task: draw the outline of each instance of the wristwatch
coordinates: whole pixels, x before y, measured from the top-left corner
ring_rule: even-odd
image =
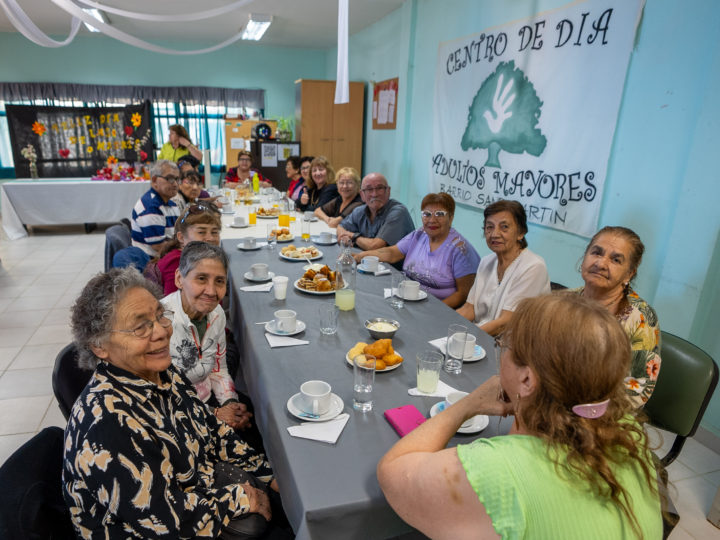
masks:
[[[360,233],[361,232],[355,232],[352,237],[352,241],[353,245],[357,245],[356,244],[357,239],[361,236]]]

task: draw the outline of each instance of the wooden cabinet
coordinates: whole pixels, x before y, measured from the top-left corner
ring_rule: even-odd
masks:
[[[345,166],[353,166],[362,176],[363,133],[364,119],[364,82],[350,82],[350,103],[334,105],[335,81],[313,80],[296,80],[296,136],[301,142],[302,153],[306,155],[327,157],[336,171]]]

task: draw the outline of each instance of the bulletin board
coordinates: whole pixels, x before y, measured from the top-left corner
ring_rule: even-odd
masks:
[[[268,124],[274,134],[277,130],[277,121],[273,120],[263,120],[259,119],[251,120],[243,120],[236,118],[229,118],[225,117],[225,167],[233,167],[237,166],[237,157],[239,150],[244,149],[250,150],[250,141],[252,138],[252,131],[255,125],[262,123]]]
[[[399,78],[385,80],[374,84],[372,108],[372,129],[396,129],[398,88]]]

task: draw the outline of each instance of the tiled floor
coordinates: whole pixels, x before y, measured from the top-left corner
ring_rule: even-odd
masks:
[[[27,238],[14,241],[0,240],[0,463],[42,428],[52,425],[63,427],[65,423],[52,393],[51,374],[55,356],[71,339],[68,324],[68,310],[79,291],[91,276],[103,269],[104,231],[100,230],[88,235],[79,227],[38,228]],[[720,538],[720,531],[707,522],[705,518],[720,483],[720,456],[694,440],[689,440],[678,460],[670,466],[671,494],[681,516],[680,523],[671,536],[672,540]],[[665,437],[665,445],[671,441]]]

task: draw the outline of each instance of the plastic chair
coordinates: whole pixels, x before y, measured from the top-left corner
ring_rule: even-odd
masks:
[[[123,223],[119,223],[109,227],[105,232],[106,239],[105,246],[104,267],[106,272],[112,267],[112,263],[115,253],[130,246],[132,242],[131,237],[131,233],[128,227]]]
[[[68,510],[63,498],[62,489],[63,429],[53,426],[44,429],[13,453],[0,468],[0,539],[74,539],[75,535]]]
[[[53,391],[63,416],[68,419],[74,403],[81,393],[92,376],[94,371],[80,368],[77,363],[77,350],[73,342],[62,349],[56,358],[52,376],[52,381]]]
[[[660,461],[665,468],[676,459],[683,447],[687,438],[694,436],[718,382],[718,366],[708,354],[693,344],[677,336],[663,331],[661,335],[661,367],[655,389],[644,408],[652,425],[676,434],[673,444],[669,452]]]

